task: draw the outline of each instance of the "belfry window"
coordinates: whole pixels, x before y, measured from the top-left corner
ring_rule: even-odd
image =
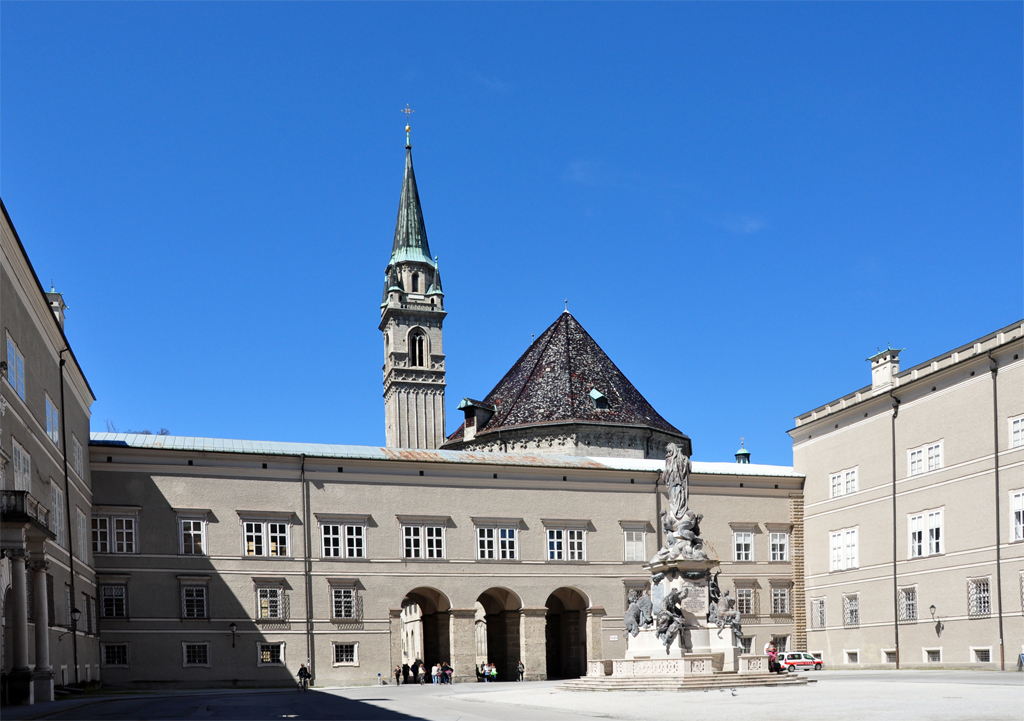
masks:
[[[409,343],[410,349],[409,357],[410,366],[417,367],[421,367],[425,365],[424,360],[425,337],[421,334],[415,334],[410,337]]]
[[[419,293],[419,273],[412,273],[412,293]]]

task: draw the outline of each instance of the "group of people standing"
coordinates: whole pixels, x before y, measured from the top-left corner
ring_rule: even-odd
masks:
[[[428,673],[427,665],[417,658],[412,665],[404,664],[395,668],[394,673],[396,685],[414,683],[425,684]],[[429,670],[430,679],[433,684],[444,684],[452,682],[453,668],[446,662],[442,662],[433,665]]]

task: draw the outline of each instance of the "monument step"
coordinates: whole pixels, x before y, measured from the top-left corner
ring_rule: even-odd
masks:
[[[607,676],[603,677],[584,677],[569,681],[558,687],[563,690],[582,691],[648,690],[668,691],[701,690],[780,686],[806,685],[809,681],[806,677],[787,675],[741,675],[733,673],[725,673],[707,677],[684,677],[636,678]]]

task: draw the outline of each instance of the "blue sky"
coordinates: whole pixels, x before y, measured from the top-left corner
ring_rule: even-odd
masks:
[[[868,354],[887,343],[903,348],[907,368],[1024,316],[1024,152],[1021,3],[567,4],[4,3],[0,8],[0,192],[44,284],[54,281],[70,305],[66,331],[97,395],[92,430],[165,428],[182,435],[381,445],[384,441],[379,301],[395,223],[404,158],[403,107],[411,103],[415,165],[431,249],[439,257],[445,286],[448,431],[459,424],[458,399],[483,396],[569,301],[570,310],[661,414],[693,438],[695,460],[730,460],[744,435],[755,462],[790,464],[792,417],[869,383]]]

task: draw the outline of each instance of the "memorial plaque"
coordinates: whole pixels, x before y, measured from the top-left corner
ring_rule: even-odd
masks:
[[[681,583],[681,590],[686,593],[681,605],[684,610],[694,614],[696,616],[705,616],[708,611],[708,595],[706,583],[696,583],[691,581],[683,580]]]

